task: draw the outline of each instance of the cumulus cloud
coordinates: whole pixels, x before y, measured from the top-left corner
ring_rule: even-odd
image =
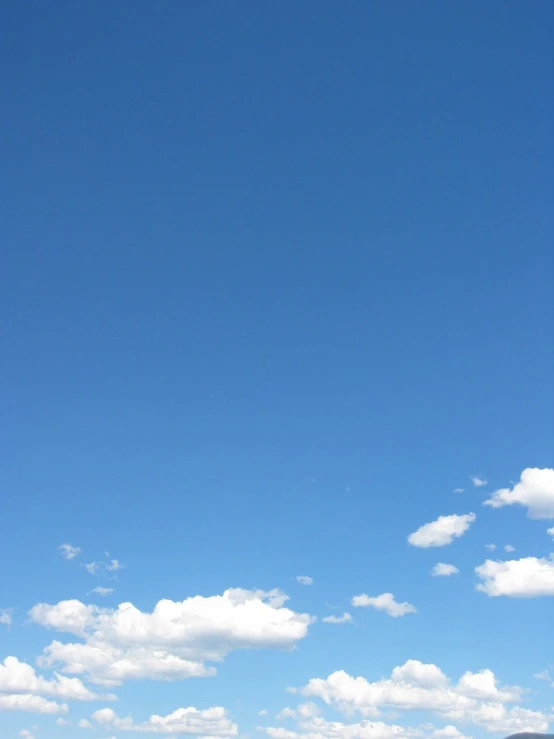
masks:
[[[70,678],[56,673],[54,679],[50,680],[36,674],[34,669],[31,665],[20,661],[14,656],[8,656],[0,666],[0,694],[6,694],[10,695],[19,694],[42,695],[67,700],[90,701],[102,699],[115,699],[115,696],[99,695],[91,691],[77,678]]]
[[[0,694],[0,711],[16,711],[47,714],[68,713],[68,708],[67,704],[61,704],[51,700],[46,699],[41,696],[29,694],[8,694],[4,695]]]
[[[552,528],[547,529],[547,534],[553,537],[554,539],[554,527],[550,527]]]
[[[513,546],[509,544],[504,546],[504,550],[508,553],[511,553],[515,551],[515,547],[513,547]]]
[[[363,717],[378,718],[383,709],[398,711],[430,711],[444,720],[474,724],[491,732],[546,731],[548,727],[548,717],[539,712],[507,705],[521,701],[522,691],[519,687],[499,687],[496,676],[487,668],[474,673],[466,672],[455,684],[435,665],[422,663],[416,660],[410,660],[392,671],[391,677],[370,682],[363,677],[353,677],[343,671],[334,672],[325,679],[314,678],[300,690],[303,695],[319,698],[329,705],[346,714],[358,711]]]
[[[352,621],[352,617],[350,613],[344,612],[341,616],[337,616],[332,614],[321,618],[324,623],[336,624],[340,624],[347,623]]]
[[[296,577],[296,581],[301,584],[304,585],[308,585],[306,586],[312,585],[314,581],[312,577],[303,575],[300,575]]]
[[[94,682],[105,685],[117,685],[126,680],[145,678],[161,680],[172,680],[213,675],[216,669],[204,663],[221,661],[232,649],[249,648],[269,648],[290,649],[306,635],[313,618],[307,614],[296,613],[284,605],[289,598],[278,589],[269,591],[230,589],[219,596],[196,596],[177,602],[167,599],[159,601],[151,613],[141,611],[131,603],[123,603],[113,609],[84,604],[76,600],[62,601],[55,605],[37,604],[28,612],[31,620],[43,626],[80,637],[84,641],[66,644],[55,640],[44,651],[38,663],[42,666],[60,666],[63,672],[88,676]]]
[[[488,482],[482,475],[478,474],[479,475],[474,475],[470,477],[472,484],[476,487],[480,487],[485,486],[489,483]]]
[[[35,736],[32,731],[31,731],[27,729],[22,729],[19,734],[23,739],[35,739]]]
[[[193,707],[181,708],[166,716],[153,715],[146,721],[139,723],[135,723],[130,715],[121,719],[110,707],[95,712],[92,717],[98,725],[104,728],[117,728],[117,730],[150,733],[163,733],[175,735],[194,735],[208,737],[232,737],[238,735],[238,728],[230,719],[225,709],[221,707],[213,707],[203,710],[199,710]]]
[[[442,576],[450,576],[459,573],[459,569],[453,565],[439,562],[433,567],[431,575],[435,577]]]
[[[441,516],[437,519],[420,527],[408,537],[408,541],[411,545],[422,548],[437,547],[451,544],[454,539],[462,536],[469,528],[474,521],[476,517],[474,513],[467,513],[469,514]]]
[[[77,546],[74,546],[68,543],[63,543],[57,548],[60,552],[62,557],[67,560],[72,560],[76,558],[81,552],[81,548]]]
[[[511,488],[498,489],[484,504],[494,508],[498,508],[509,505],[520,505],[526,507],[528,517],[535,519],[545,519],[554,518],[554,469],[546,468],[542,469],[536,468],[526,468],[521,474],[520,481]]]
[[[518,560],[498,561],[488,560],[474,569],[481,582],[476,586],[478,590],[483,592],[490,596],[505,596],[523,598],[554,595],[554,554],[547,558],[526,557]]]
[[[77,724],[79,728],[84,729],[90,729],[94,728],[94,725],[88,720],[83,718],[79,720],[78,724]]]
[[[13,623],[13,619],[11,609],[0,609],[0,625],[11,626]]]
[[[330,722],[321,717],[315,717],[299,720],[298,731],[293,731],[279,727],[259,727],[259,730],[264,732],[272,739],[406,739],[421,736],[421,732],[410,730],[395,724],[388,724],[381,721],[363,721],[351,724],[346,724],[336,721]]]
[[[370,597],[364,593],[352,598],[351,603],[353,607],[369,607],[384,612],[393,617],[399,617],[413,613],[417,613],[417,609],[414,606],[407,602],[400,603],[396,601],[392,593],[384,593],[375,597]]]

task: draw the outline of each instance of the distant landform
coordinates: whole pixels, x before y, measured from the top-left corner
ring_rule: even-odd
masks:
[[[520,733],[514,734],[505,739],[554,739],[554,734],[544,734],[528,732],[524,732]]]

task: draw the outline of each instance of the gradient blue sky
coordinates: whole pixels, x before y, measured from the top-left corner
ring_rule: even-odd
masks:
[[[24,728],[42,739],[132,735],[111,720],[104,729],[90,715],[107,706],[139,722],[189,706],[224,706],[241,737],[264,737],[255,727],[283,727],[312,739],[314,731],[274,713],[309,699],[286,691],[340,670],[376,682],[410,659],[436,665],[455,683],[465,672],[491,669],[501,684],[528,687],[518,706],[550,715],[554,710],[552,681],[532,678],[554,664],[552,597],[489,596],[476,590],[475,566],[508,559],[512,568],[541,566],[554,594],[553,538],[554,488],[546,470],[554,466],[553,55],[554,5],[551,1],[375,2],[18,2],[7,0],[1,6],[3,86],[1,310],[2,320],[2,561],[0,661],[12,654],[50,680],[53,672],[36,661],[51,641],[80,642],[76,636],[47,629],[32,607],[73,599],[109,608],[128,602],[149,613],[159,600],[221,595],[228,588],[283,590],[291,600],[270,610],[318,617],[294,643],[234,649],[217,666],[218,676],[167,681],[129,679],[112,688],[118,703],[68,701],[68,715],[0,711],[2,737],[15,739]],[[489,727],[466,716],[459,720],[387,706],[375,720],[432,733],[453,724],[466,736],[484,737]],[[444,548],[411,546],[407,536],[440,516],[475,512],[469,531]],[[497,488],[510,487],[527,467],[542,469],[516,506],[482,506]],[[353,595],[387,593],[419,610],[401,617],[350,604]],[[364,717],[315,697],[325,719],[351,724]],[[90,574],[83,565],[114,558],[126,567]],[[453,563],[461,572],[448,578],[429,575],[436,562]],[[322,623],[322,616],[351,613],[349,624]],[[66,561],[57,548],[67,542],[82,550]],[[343,736],[375,739],[366,726]],[[271,608],[252,594],[263,622]],[[536,519],[537,494],[550,508]],[[74,673],[96,692],[93,674]],[[105,598],[90,591],[98,586],[116,589]],[[94,723],[89,731],[75,728],[81,717]],[[469,477],[480,474],[489,484],[475,487]],[[314,578],[309,587],[295,581],[298,574]]]

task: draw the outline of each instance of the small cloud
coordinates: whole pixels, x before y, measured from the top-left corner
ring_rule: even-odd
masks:
[[[72,560],[76,558],[81,552],[81,548],[77,546],[74,546],[68,543],[64,543],[59,546],[58,549],[60,552],[62,557],[67,560]]]
[[[106,562],[100,561],[94,561],[90,563],[85,563],[84,566],[88,573],[96,576],[98,575],[112,572],[116,572],[127,567],[116,559],[112,559]]]
[[[512,505],[520,505],[526,507],[528,517],[536,519],[549,519],[554,518],[554,469],[548,468],[543,469],[533,468],[527,468],[521,472],[520,481],[511,488],[507,488],[496,490],[489,499],[483,504],[495,508]]]
[[[509,553],[511,553],[515,551],[515,547],[509,544],[508,544],[504,546],[504,550]]]
[[[438,562],[433,568],[431,573],[433,577],[444,576],[449,576],[460,573],[459,572],[458,568],[451,564],[442,563]]]
[[[258,713],[259,716],[267,716],[268,714],[268,713],[267,709],[261,709]]]
[[[545,669],[541,672],[535,674],[532,676],[536,679],[546,681],[550,681],[551,677],[549,671]]]
[[[278,719],[289,718],[296,718],[297,714],[295,710],[289,707],[286,707],[276,714],[276,718]]]
[[[110,588],[101,586],[97,586],[90,592],[103,596],[107,596],[113,594],[114,590],[114,588]]]
[[[496,546],[496,545],[491,543],[485,545],[485,548],[490,551],[495,551],[497,547]]]
[[[82,718],[84,719],[80,719],[78,723],[78,727],[84,729],[90,729],[94,728],[92,723],[86,719]]]
[[[69,719],[59,718],[56,720],[56,724],[59,726],[67,726],[71,725],[71,721]]]
[[[307,586],[312,585],[314,581],[312,577],[306,576],[296,576],[296,581],[301,584]]]
[[[482,475],[478,474],[470,477],[472,484],[476,487],[480,487],[485,486],[489,483],[488,482]]]
[[[11,609],[0,609],[0,625],[11,626],[13,623],[13,621]]]
[[[340,624],[347,623],[352,621],[352,617],[350,613],[345,612],[340,616],[330,615],[322,618],[322,622],[326,623],[335,624]]]
[[[554,539],[554,527],[550,527],[552,528],[547,529],[547,534],[553,537]]]
[[[453,490],[453,493],[457,494],[465,492],[465,489],[463,488],[458,487]]]
[[[408,536],[408,543],[414,546],[422,548],[437,547],[451,544],[455,538],[461,537],[470,527],[476,518],[475,513],[467,513],[469,514],[441,516],[436,520],[423,525],[413,533]]]
[[[35,739],[35,735],[29,730],[28,729],[24,729],[20,731],[19,735],[24,739]]]
[[[407,602],[396,602],[392,593],[384,593],[375,597],[370,597],[365,593],[353,597],[351,601],[352,606],[357,607],[370,607],[380,611],[383,611],[394,618],[403,616],[408,614],[417,613],[417,609],[412,605]]]

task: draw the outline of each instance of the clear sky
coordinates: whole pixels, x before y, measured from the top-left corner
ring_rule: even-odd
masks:
[[[0,8],[3,81],[0,291],[2,412],[0,662],[0,733],[3,739],[107,739],[154,731],[161,735],[250,739],[381,739],[481,737],[554,726],[554,558],[554,259],[553,174],[554,6],[551,0],[459,1],[198,0],[94,2],[4,0]]]

